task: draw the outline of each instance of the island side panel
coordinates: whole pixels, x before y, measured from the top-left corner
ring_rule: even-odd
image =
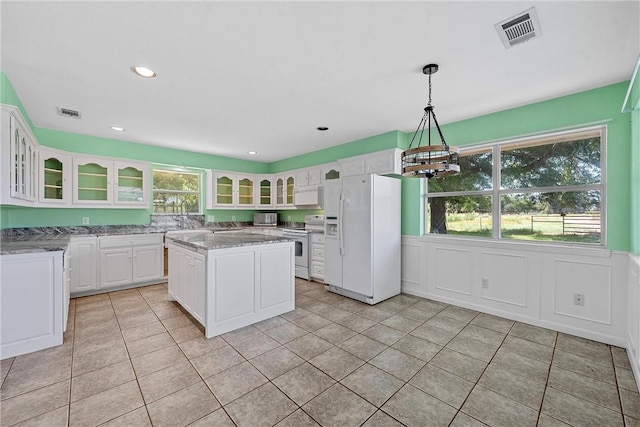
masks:
[[[290,311],[295,308],[295,258],[293,242],[283,242],[209,250],[207,256],[207,294],[206,337],[210,338]]]

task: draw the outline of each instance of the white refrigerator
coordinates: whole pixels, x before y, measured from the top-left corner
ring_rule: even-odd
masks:
[[[325,289],[370,304],[375,304],[400,293],[401,245],[401,181],[396,178],[374,175],[357,175],[326,181],[324,187],[325,231]]]

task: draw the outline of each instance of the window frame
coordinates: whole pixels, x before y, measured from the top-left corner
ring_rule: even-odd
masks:
[[[205,208],[205,170],[196,168],[175,166],[176,165],[156,164],[152,164],[151,171],[151,207],[152,215],[176,215],[179,213],[163,212],[155,212],[155,207],[154,203],[155,199],[154,195],[156,191],[165,193],[186,194],[198,194],[198,206],[199,208],[197,213],[189,213],[192,215],[203,215]],[[179,190],[164,190],[160,189],[156,190],[154,187],[154,173],[157,171],[166,172],[195,174],[199,176],[199,189],[197,192],[193,191]]]
[[[424,232],[423,236],[442,238],[448,238],[540,244],[546,244],[572,246],[607,247],[607,196],[606,173],[607,157],[607,128],[605,124],[574,128],[573,129],[489,142],[459,147],[461,157],[467,153],[472,154],[477,151],[490,148],[492,153],[492,189],[486,190],[477,190],[442,192],[428,193],[428,180],[424,188],[423,199],[424,215],[423,222]],[[600,243],[592,243],[556,241],[522,240],[503,238],[501,222],[502,211],[501,206],[501,199],[502,195],[549,192],[563,192],[594,191],[600,191]],[[502,163],[501,154],[503,149],[519,145],[523,147],[550,144],[556,142],[565,142],[593,137],[598,132],[600,139],[600,182],[596,184],[587,184],[547,187],[501,188]],[[452,197],[455,196],[491,196],[492,206],[492,219],[493,225],[491,237],[476,236],[460,234],[452,235],[432,233],[429,230],[429,221],[427,213],[429,206],[429,199],[439,197]]]

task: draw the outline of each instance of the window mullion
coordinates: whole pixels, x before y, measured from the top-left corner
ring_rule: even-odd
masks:
[[[500,197],[501,175],[501,170],[500,145],[494,145],[492,152],[492,178],[493,182],[492,195],[492,213],[493,225],[492,236],[495,240],[499,240],[501,237],[501,214]]]

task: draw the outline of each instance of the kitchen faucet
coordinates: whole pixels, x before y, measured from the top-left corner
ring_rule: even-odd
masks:
[[[182,229],[184,229],[186,225],[186,220],[188,216],[189,210],[189,206],[187,201],[183,200],[180,205],[180,213],[181,217],[179,220],[181,230]]]
[[[189,208],[188,202],[185,200],[183,200],[180,205],[180,214],[184,216],[188,216],[188,212]]]

